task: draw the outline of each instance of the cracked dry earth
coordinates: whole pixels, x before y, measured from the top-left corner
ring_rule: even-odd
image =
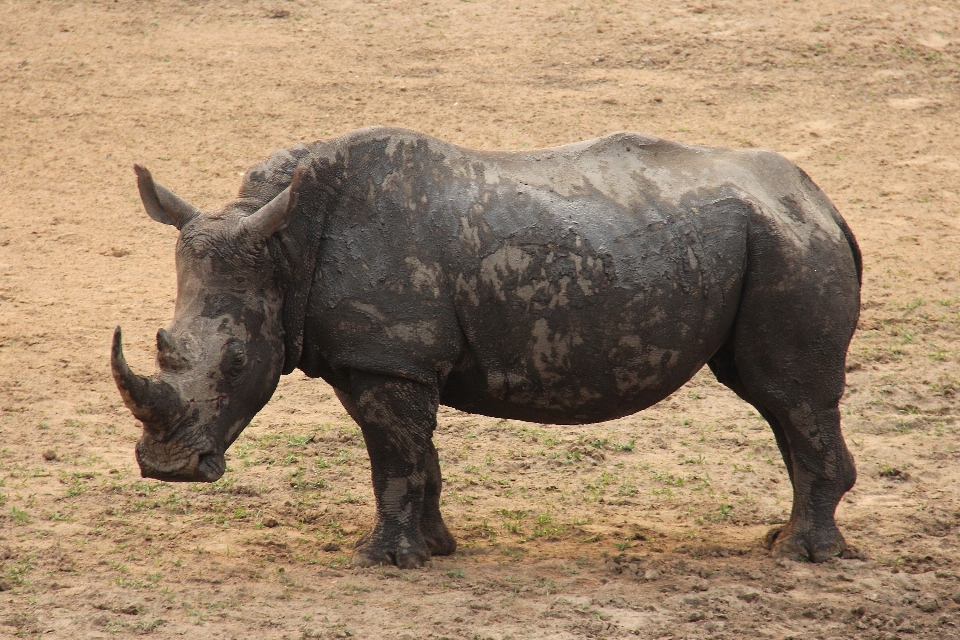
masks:
[[[523,0],[173,2],[0,1],[0,534],[0,636],[98,638],[136,636],[224,638],[795,638],[960,638],[958,395],[960,391],[960,116],[960,3],[936,0],[922,2]],[[512,149],[556,145],[626,128],[697,144],[769,147],[796,161],[832,197],[860,239],[866,263],[861,324],[850,351],[843,426],[861,476],[838,510],[839,526],[864,558],[813,565],[770,558],[759,544],[764,531],[787,518],[791,491],[770,431],[754,412],[703,372],[655,409],[611,423],[564,427],[495,420],[442,409],[436,438],[446,479],[443,508],[461,551],[414,571],[349,568],[350,546],[373,521],[369,469],[359,432],[324,383],[295,374],[284,378],[273,400],[228,452],[229,471],[214,485],[178,485],[140,480],[132,452],[140,429],[122,405],[109,375],[108,346],[113,325],[123,322],[131,365],[151,371],[153,334],[173,317],[175,231],[149,221],[138,201],[131,164],[138,160],[189,201],[207,209],[235,194],[242,170],[277,149],[374,124],[403,125],[479,149]]]

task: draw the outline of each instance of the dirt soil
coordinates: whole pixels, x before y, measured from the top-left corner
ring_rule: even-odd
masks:
[[[147,634],[209,638],[869,638],[960,638],[960,422],[960,93],[960,4],[953,0],[923,2],[530,0],[173,2],[8,0],[0,3],[0,571],[0,636],[102,638]],[[175,230],[149,221],[138,200],[131,163],[144,162],[161,181],[201,208],[213,208],[235,194],[241,172],[273,150],[375,124],[401,125],[484,150],[558,145],[625,128],[696,144],[773,148],[798,163],[833,198],[861,241],[865,262],[862,320],[850,352],[842,420],[861,475],[837,512],[839,525],[864,558],[814,565],[771,558],[759,545],[765,531],[788,517],[791,489],[770,430],[754,411],[702,372],[672,397],[646,412],[610,423],[565,427],[489,419],[442,408],[437,439],[446,479],[443,510],[461,550],[420,570],[350,568],[351,545],[373,522],[369,468],[359,431],[324,383],[293,373],[228,453],[228,473],[213,486],[140,480],[132,450],[141,430],[120,400],[109,373],[108,348],[113,326],[122,322],[132,367],[152,371],[155,332],[173,317]]]

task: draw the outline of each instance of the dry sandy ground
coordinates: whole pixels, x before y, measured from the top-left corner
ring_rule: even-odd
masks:
[[[164,2],[0,1],[0,636],[268,638],[912,638],[960,638],[958,395],[960,391],[960,94],[960,3],[944,0],[926,2],[523,0]],[[697,144],[769,147],[795,160],[834,199],[860,239],[866,261],[863,316],[850,356],[843,425],[861,477],[837,513],[842,530],[866,558],[815,565],[771,559],[758,544],[764,531],[787,517],[791,491],[770,432],[753,411],[703,373],[655,409],[616,422],[575,428],[492,420],[443,409],[437,439],[446,478],[444,511],[462,550],[419,571],[348,568],[350,546],[373,520],[369,470],[359,433],[323,382],[286,376],[272,402],[228,453],[229,472],[215,485],[172,485],[140,480],[132,453],[139,431],[108,376],[108,345],[112,327],[122,322],[133,367],[152,370],[154,332],[172,318],[174,230],[151,222],[139,206],[131,164],[144,161],[161,181],[205,209],[235,194],[241,171],[276,149],[373,124],[406,125],[478,149],[546,147],[626,128]]]

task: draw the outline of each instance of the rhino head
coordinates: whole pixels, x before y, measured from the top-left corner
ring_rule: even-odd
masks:
[[[157,332],[157,371],[147,378],[132,372],[123,355],[120,326],[114,331],[111,359],[112,372],[125,404],[144,427],[136,448],[136,456],[143,477],[172,481],[216,481],[225,471],[224,452],[273,394],[284,366],[283,302],[267,240],[285,225],[297,203],[303,170],[297,169],[289,186],[256,211],[235,206],[205,214],[155,182],[146,168],[135,165],[141,199],[149,216],[159,222],[176,226],[180,232],[176,250],[177,294],[174,319],[170,327]]]

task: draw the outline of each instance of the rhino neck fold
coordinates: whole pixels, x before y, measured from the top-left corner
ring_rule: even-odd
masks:
[[[328,194],[322,193],[302,197],[296,213],[285,228],[270,238],[269,245],[270,251],[276,266],[278,279],[283,298],[281,317],[284,333],[285,352],[282,374],[288,374],[297,368],[303,348],[306,309],[312,286],[330,198]]]

